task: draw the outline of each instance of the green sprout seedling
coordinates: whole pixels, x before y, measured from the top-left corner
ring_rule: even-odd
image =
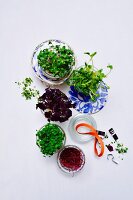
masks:
[[[108,65],[107,67],[109,70],[109,71],[106,75],[103,71],[103,69],[96,69],[94,66],[93,58],[97,53],[95,52],[91,54],[89,52],[85,52],[85,54],[89,56],[89,61],[87,62],[85,62],[84,66],[78,69],[74,70],[71,76],[68,81],[67,80],[68,85],[73,85],[74,87],[77,91],[82,93],[87,96],[90,96],[91,100],[94,101],[95,101],[98,96],[99,98],[99,94],[97,92],[98,89],[100,84],[103,80],[103,79],[107,77],[113,68],[113,66],[112,65]],[[109,88],[108,85],[107,87]]]
[[[30,85],[34,82],[33,81],[30,77],[25,78],[22,82],[15,82],[22,90],[21,95],[22,93],[22,95],[26,100],[30,100],[34,97],[38,98],[39,96],[39,92],[34,86],[34,88]]]

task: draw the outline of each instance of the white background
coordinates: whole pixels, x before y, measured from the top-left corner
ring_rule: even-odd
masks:
[[[133,186],[132,182],[133,176],[133,153],[132,149],[133,139],[133,105],[132,107],[133,96],[133,0],[68,0],[64,1],[58,0],[0,0],[0,96],[1,94],[0,122],[0,200],[69,200],[113,200],[129,200],[133,200]],[[86,164],[83,171],[74,177],[67,176],[60,171],[56,163],[56,156],[44,159],[35,143],[35,131],[47,122],[41,113],[35,109],[35,101],[26,102],[20,95],[20,91],[14,82],[21,80],[30,75],[34,80],[34,84],[43,92],[45,87],[34,75],[31,69],[30,62],[32,53],[35,47],[41,42],[52,38],[60,39],[67,42],[74,49],[78,59],[78,65],[81,65],[85,59],[83,52],[88,51],[93,52],[97,50],[98,54],[95,59],[95,62],[98,67],[105,66],[110,63],[114,66],[114,69],[106,82],[111,86],[108,102],[104,109],[93,116],[96,119],[99,129],[106,130],[113,127],[119,136],[120,140],[129,147],[129,152],[118,166],[107,160],[106,155],[100,159],[96,158],[93,151],[93,142],[82,145],[72,141],[67,131],[68,121],[60,125],[66,130],[67,136],[67,144],[75,144],[82,148],[86,155]]]

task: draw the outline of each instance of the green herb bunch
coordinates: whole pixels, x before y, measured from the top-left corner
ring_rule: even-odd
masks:
[[[49,48],[47,48],[43,50],[40,51],[37,58],[38,58],[38,63],[44,71],[52,75],[52,76],[62,78],[66,76],[70,73],[71,67],[75,64],[75,60],[73,51],[71,49],[67,48],[64,46],[57,45],[53,45],[52,42],[49,42]]]
[[[47,123],[49,124],[47,124],[41,129],[37,131],[36,136],[37,137],[36,144],[39,146],[40,150],[44,156],[50,156],[57,152],[57,150],[58,150],[63,146],[63,142],[65,138],[65,135],[59,126],[55,124]]]
[[[24,81],[20,82],[14,82],[17,83],[22,90],[21,95],[22,93],[23,98],[24,96],[26,100],[29,100],[33,98],[31,97],[37,97],[38,99],[39,95],[39,91],[34,87],[31,87],[31,86],[33,82],[33,80],[29,77],[27,78],[25,78]]]
[[[96,54],[96,52],[95,52],[91,54],[88,52],[84,53],[88,55],[89,55],[90,59],[88,63],[85,62],[85,65],[82,67],[78,69],[74,70],[71,76],[68,81],[68,85],[73,86],[77,91],[82,93],[87,96],[90,96],[91,100],[93,101],[97,100],[95,99],[100,95],[97,93],[98,87],[99,89],[99,85],[103,80],[103,79],[107,77],[107,76],[113,68],[112,65],[108,65],[107,68],[111,69],[110,70],[108,74],[105,74],[103,71],[103,69],[96,69],[94,66],[93,62],[93,58]]]
[[[120,154],[122,154],[127,153],[128,149],[128,148],[123,145],[124,144],[118,143],[117,144],[116,151]]]

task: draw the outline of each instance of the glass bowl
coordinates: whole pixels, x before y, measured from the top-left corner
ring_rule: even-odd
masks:
[[[70,73],[64,77],[63,78],[57,77],[52,76],[51,74],[45,71],[38,65],[38,61],[37,57],[40,51],[46,49],[44,48],[49,48],[49,42],[52,42],[53,45],[57,45],[64,46],[69,49],[73,51],[74,52],[70,46],[64,42],[59,40],[53,39],[49,40],[48,40],[44,42],[43,42],[36,47],[33,53],[31,61],[32,68],[37,77],[42,81],[50,85],[59,85],[65,82],[70,76],[72,72],[75,68],[77,61],[75,54],[74,55],[75,65],[70,67]]]
[[[88,135],[83,134],[83,135],[78,133],[76,130],[76,128],[75,128],[77,124],[82,123],[87,123],[91,125],[96,129],[97,129],[97,125],[95,119],[91,116],[87,114],[78,114],[74,116],[73,116],[70,121],[69,124],[68,129],[70,133],[72,138],[77,141],[80,142],[87,142],[91,140],[92,138],[93,140],[93,136],[86,134]],[[81,132],[88,132],[89,130],[90,129],[83,127],[85,128],[82,128]]]
[[[57,153],[65,146],[66,140],[66,135],[64,130],[58,125],[56,124],[54,124],[58,126],[57,127],[61,130],[62,134],[64,134],[64,140],[62,141],[62,145],[59,150],[58,148],[54,153],[53,155]],[[45,127],[47,125],[45,125],[41,127],[38,131]],[[38,138],[38,137],[37,135],[36,138],[36,142]],[[39,148],[41,147],[37,144],[37,145]],[[51,156],[52,156],[52,155],[51,154]]]
[[[74,145],[68,145],[66,146],[65,146],[58,152],[57,161],[59,167],[62,171],[72,175],[73,177],[74,175],[74,174],[82,170],[84,166],[85,162],[85,156],[82,150],[78,147]],[[77,150],[80,154],[80,159],[81,163],[80,161],[80,167],[79,165],[77,169],[77,165],[74,170],[74,167],[72,170],[72,167],[68,167],[64,166],[64,165],[61,159],[61,155],[62,157],[65,150],[66,152],[66,149],[69,149],[73,150],[71,149]],[[74,155],[74,152],[72,153],[69,152],[67,155],[67,160],[65,161],[67,165],[69,164],[70,166],[70,162],[68,160],[68,156]],[[76,159],[73,159],[73,163],[71,162],[72,165],[74,163],[75,165]]]

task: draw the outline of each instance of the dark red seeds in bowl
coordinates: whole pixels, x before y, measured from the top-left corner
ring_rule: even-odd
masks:
[[[80,150],[77,146],[71,145],[67,145],[69,146],[65,146],[58,154],[58,164],[61,169],[65,172],[70,173],[74,173],[80,171],[83,167],[85,163],[85,156],[81,149]]]

